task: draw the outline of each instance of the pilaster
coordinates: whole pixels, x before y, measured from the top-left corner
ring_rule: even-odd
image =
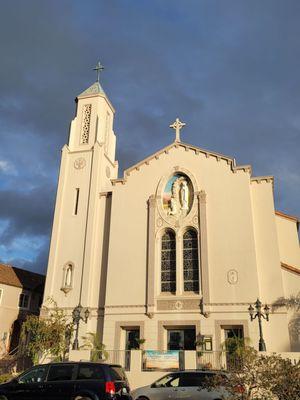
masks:
[[[155,284],[155,227],[156,201],[155,196],[151,195],[148,200],[148,232],[147,255],[148,255],[147,260],[147,289],[146,310],[146,314],[151,318],[153,315],[155,308],[154,300]]]
[[[209,283],[209,276],[208,253],[208,243],[207,220],[207,211],[206,194],[203,190],[197,193],[198,205],[199,222],[200,230],[200,252],[199,273],[199,277],[201,277],[201,286],[200,290],[202,293],[202,313],[205,309],[205,304],[210,302]]]

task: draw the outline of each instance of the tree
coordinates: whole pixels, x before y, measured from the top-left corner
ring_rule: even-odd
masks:
[[[81,348],[86,349],[90,349],[91,351],[91,361],[107,360],[109,356],[108,352],[105,349],[106,346],[101,342],[101,339],[98,333],[94,333],[90,332],[86,334],[89,336],[84,336],[82,337],[85,342],[81,347]]]
[[[291,295],[287,298],[281,297],[275,301],[272,305],[272,309],[275,310],[284,307],[290,312],[289,331],[291,343],[292,350],[296,351],[300,351],[300,292],[295,295]]]
[[[292,361],[288,359],[284,359],[278,356],[276,363],[276,368],[277,372],[272,391],[278,398],[280,400],[285,400],[289,399],[298,400],[300,399],[300,360],[296,363],[292,363]]]
[[[240,362],[237,368],[231,371],[225,376],[224,372],[220,372],[214,379],[207,380],[204,384],[209,391],[222,386],[228,394],[227,400],[300,400],[300,363],[293,364],[291,360],[283,358],[275,354],[269,356],[263,355],[250,347],[246,347],[240,353]]]
[[[285,306],[286,308],[290,310],[294,310],[296,312],[300,311],[300,292],[298,292],[298,294],[287,297],[288,298],[281,297],[272,304],[272,308],[275,309],[280,308]]]
[[[63,360],[68,350],[73,329],[73,324],[68,322],[67,318],[63,310],[58,308],[56,302],[49,298],[48,302],[54,306],[50,308],[46,306],[43,307],[46,312],[44,317],[40,317],[33,315],[27,316],[26,321],[23,323],[21,333],[21,339],[25,348],[24,352],[31,358],[34,364],[44,360],[46,357],[50,356],[57,360]]]

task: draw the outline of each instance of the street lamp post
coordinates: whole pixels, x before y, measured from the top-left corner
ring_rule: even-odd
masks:
[[[75,326],[75,338],[72,347],[73,350],[78,350],[79,348],[79,343],[78,339],[79,329],[80,320],[81,320],[86,323],[90,314],[90,312],[88,308],[84,310],[80,303],[79,303],[74,309],[72,313],[73,319],[73,323]]]
[[[251,303],[248,309],[250,316],[251,321],[252,321],[256,318],[258,318],[259,328],[259,337],[260,335],[259,344],[259,351],[266,351],[266,345],[263,337],[262,326],[262,318],[266,320],[267,321],[269,321],[269,315],[270,309],[267,304],[264,307],[262,312],[262,304],[261,302],[258,298],[254,304],[255,308],[254,308]]]

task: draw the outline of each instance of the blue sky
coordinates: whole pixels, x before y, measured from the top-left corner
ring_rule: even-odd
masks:
[[[275,175],[275,208],[300,217],[300,89],[300,2],[296,0],[184,0],[90,0],[84,1],[68,0],[1,0],[0,24],[1,75],[0,84],[0,261],[45,273],[61,149],[67,140],[69,125],[75,110],[74,98],[95,81],[93,67],[99,59],[106,68],[101,75],[101,83],[116,109],[114,128],[117,135],[117,157],[120,163],[120,171],[171,142],[174,136],[168,126],[178,116],[187,124],[182,133],[182,140],[201,147],[235,157],[239,164],[252,164],[254,175]]]

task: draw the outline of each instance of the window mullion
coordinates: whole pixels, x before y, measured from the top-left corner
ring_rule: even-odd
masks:
[[[183,255],[182,237],[181,235],[177,233],[176,238],[176,295],[182,295],[183,291],[183,260],[182,253]]]

